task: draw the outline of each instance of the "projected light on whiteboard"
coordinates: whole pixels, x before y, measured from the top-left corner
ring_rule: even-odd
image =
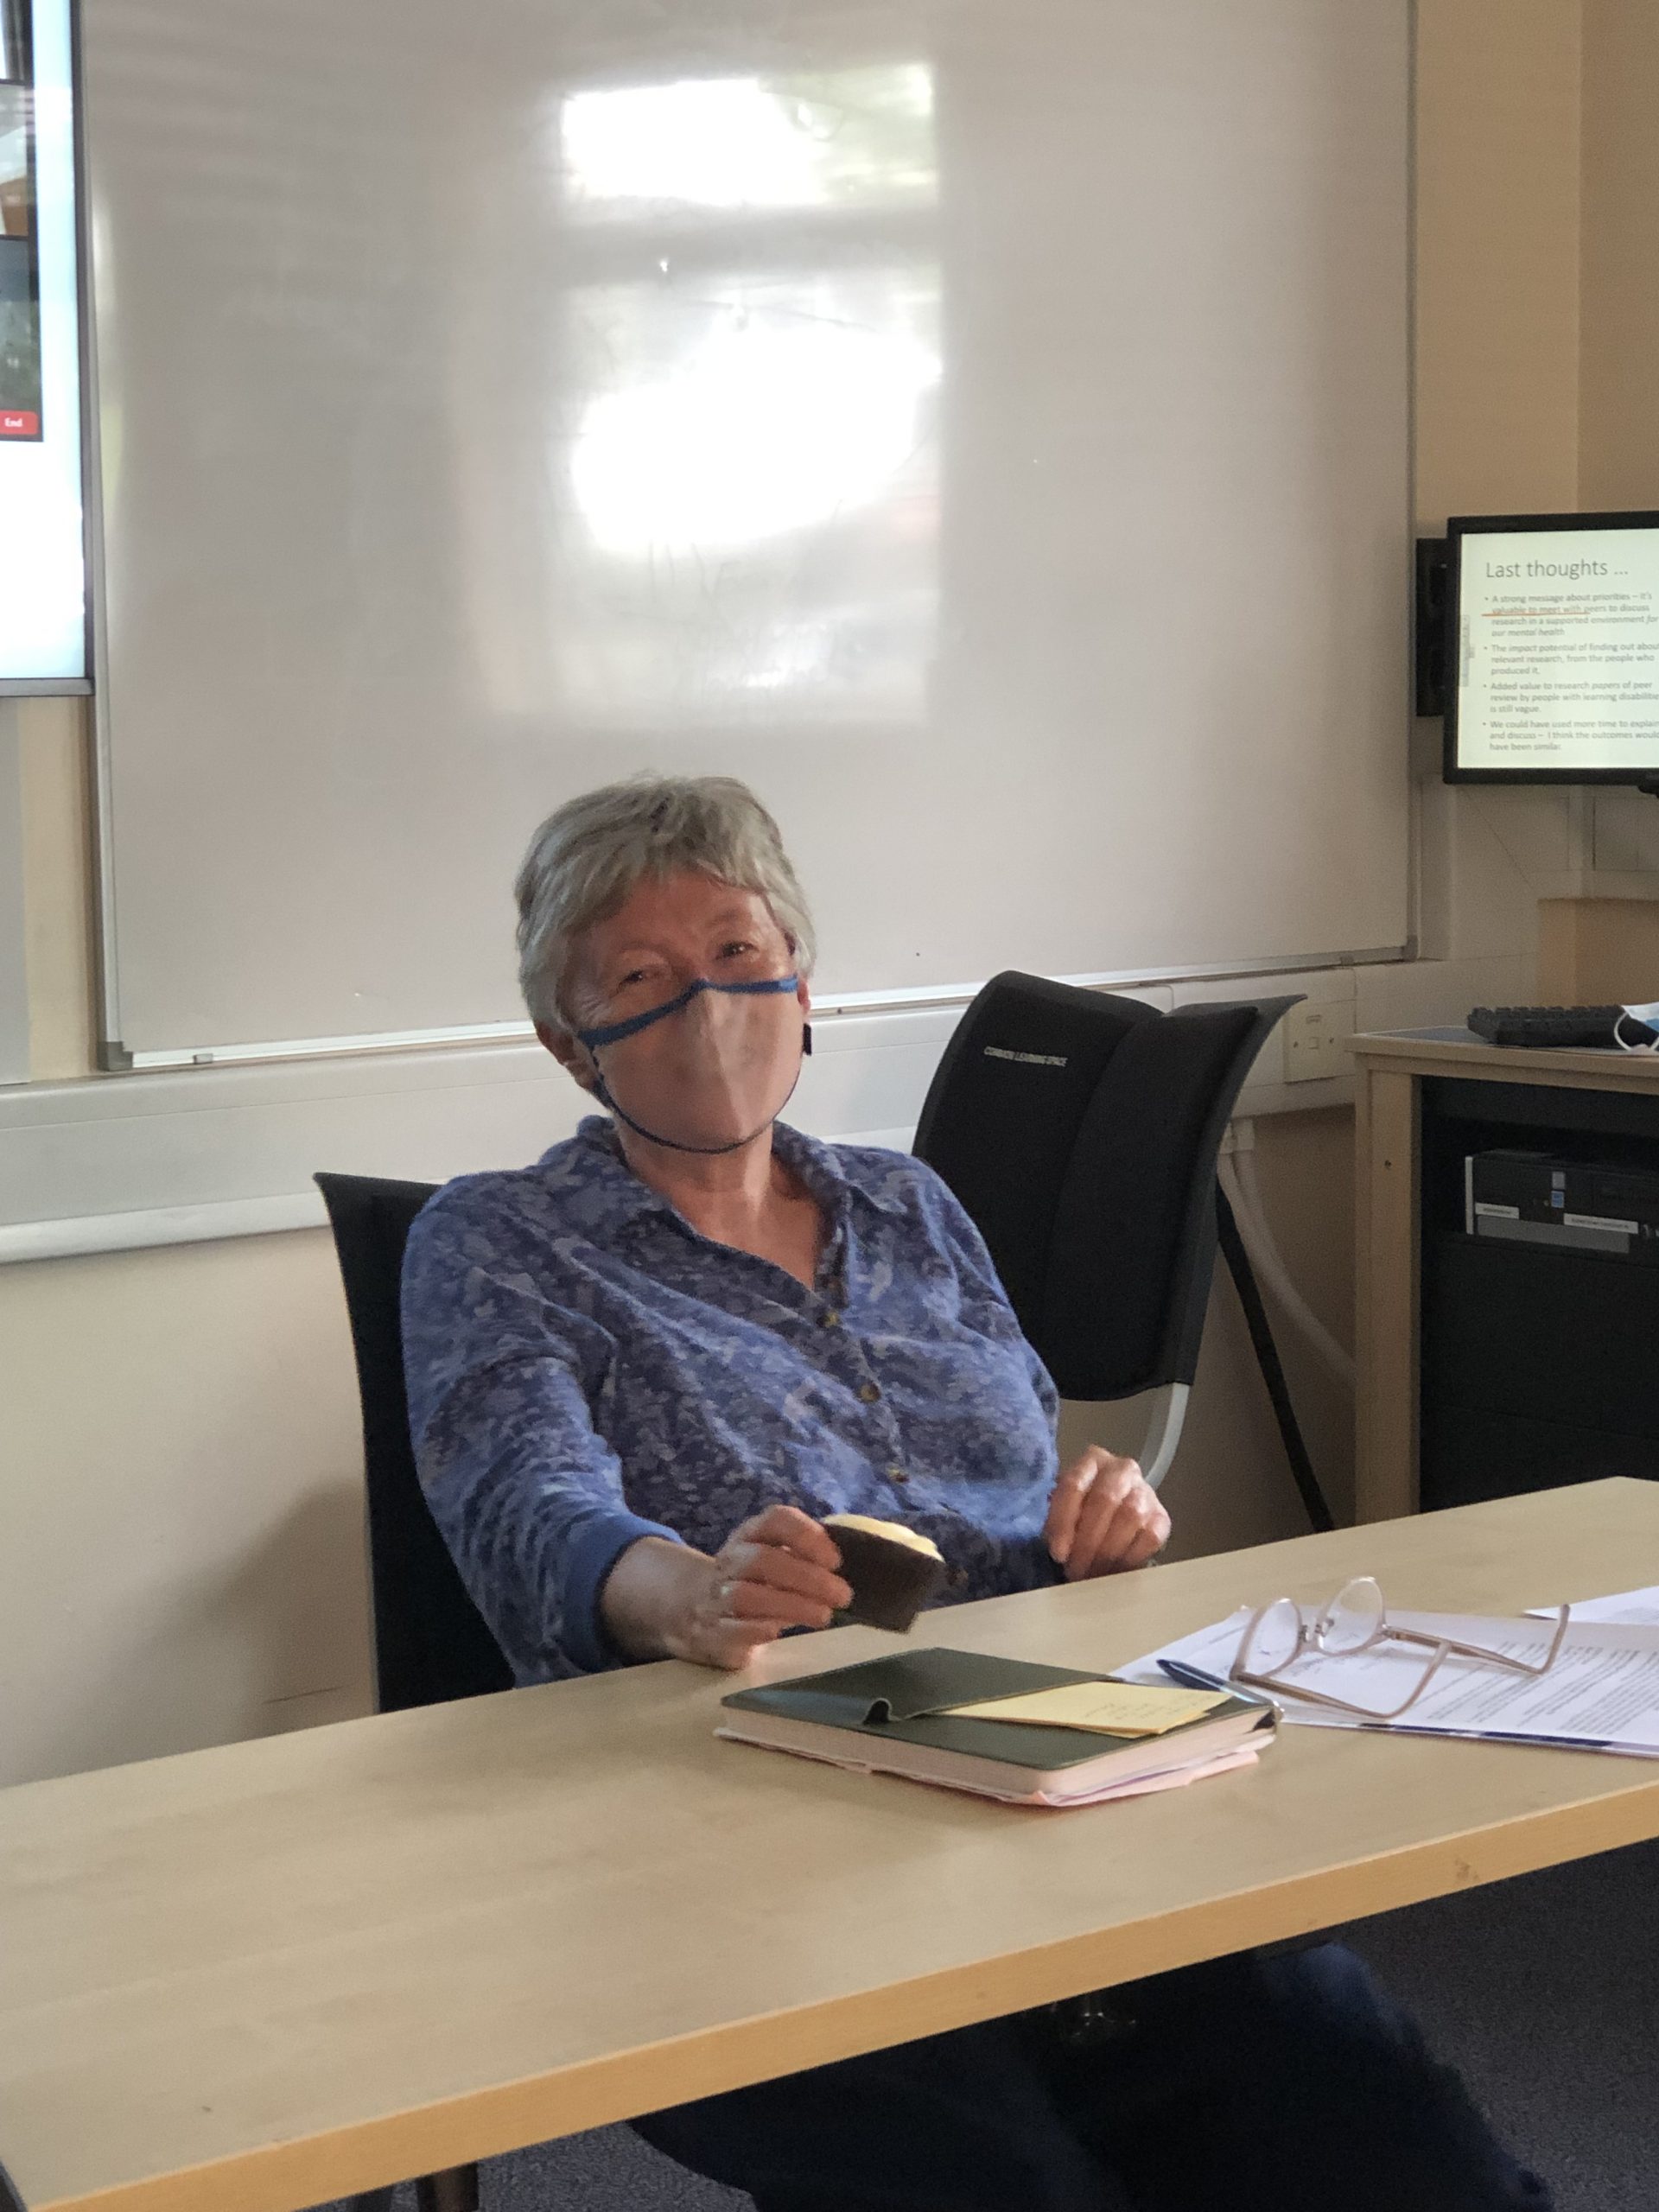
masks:
[[[790,78],[699,80],[572,94],[560,104],[557,135],[566,218],[584,231],[587,278],[569,291],[554,468],[564,485],[555,578],[560,690],[569,709],[596,723],[842,717],[912,721],[922,710],[936,643],[941,345],[931,73],[906,62]]]
[[[29,690],[79,685],[86,676],[70,0],[0,0],[0,690]]]
[[[729,550],[817,524],[882,498],[900,479],[917,449],[925,404],[939,377],[938,353],[906,326],[903,278],[884,271],[856,322],[842,319],[849,286],[830,276],[758,288],[734,280],[679,320],[681,336],[658,372],[628,375],[587,404],[570,466],[578,506],[603,550],[629,556]],[[628,321],[626,300],[588,301],[588,311],[614,331]],[[638,365],[648,348],[649,331],[640,327],[633,359]]]
[[[569,205],[590,219],[632,220],[649,209],[775,209],[933,204],[937,197],[932,73],[925,63],[870,66],[808,74],[689,80],[573,93],[559,107],[560,158]]]

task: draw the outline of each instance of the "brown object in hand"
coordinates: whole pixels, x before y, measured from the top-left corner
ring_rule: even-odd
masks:
[[[852,1603],[835,1617],[839,1623],[861,1623],[901,1632],[908,1630],[920,1610],[936,1595],[945,1577],[945,1561],[932,1541],[899,1524],[853,1514],[830,1516],[822,1524],[832,1535],[841,1553],[841,1576],[853,1589]]]

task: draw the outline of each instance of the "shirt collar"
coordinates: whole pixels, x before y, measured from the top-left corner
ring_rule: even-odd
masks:
[[[678,1216],[668,1199],[637,1177],[623,1156],[613,1123],[607,1116],[594,1115],[582,1118],[574,1140],[551,1148],[537,1166],[574,1180],[601,1200],[609,1223],[618,1224],[652,1213]],[[862,1201],[884,1214],[899,1215],[903,1207],[849,1176],[835,1147],[780,1122],[773,1127],[774,1152],[833,1217],[850,1200]]]
[[[902,1216],[903,1206],[849,1174],[838,1147],[810,1136],[781,1122],[774,1126],[774,1148],[785,1165],[797,1173],[813,1195],[833,1209],[845,1197],[891,1216]]]

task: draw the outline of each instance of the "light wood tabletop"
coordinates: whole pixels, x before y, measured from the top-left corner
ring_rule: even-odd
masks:
[[[1465,1028],[1447,1027],[1386,1033],[1363,1033],[1348,1040],[1354,1057],[1424,1072],[1479,1079],[1647,1093],[1659,1090],[1659,1054],[1606,1050],[1493,1046]]]
[[[766,2077],[1659,1834],[1659,1764],[1515,1747],[1288,1729],[1256,1767],[1156,1797],[1067,1811],[1028,1810],[824,1767],[712,1738],[724,1677],[670,1663],[468,1703],[364,1720],[0,1792],[0,2153],[33,2212],[94,2207],[129,2212],[279,2212]],[[1395,1605],[1498,1611],[1659,1581],[1659,1486],[1614,1481],[1333,1534],[955,1610],[921,1624],[925,1641],[1103,1668],[1281,1591],[1318,1599],[1354,1572],[1374,1572]],[[877,1631],[846,1629],[773,1649],[768,1672],[801,1672],[892,1647]]]

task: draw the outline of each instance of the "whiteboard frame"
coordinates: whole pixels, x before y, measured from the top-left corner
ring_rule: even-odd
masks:
[[[99,1065],[104,1073],[125,1074],[529,1042],[536,1038],[532,1023],[520,1022],[287,1040],[131,1054],[117,1041],[99,1040]],[[1066,976],[1049,979],[1077,987],[1129,992],[1148,986],[1234,979],[1244,984],[1262,977],[1398,963],[1417,958],[1414,937],[1403,945],[1332,954],[1280,956],[1259,960]],[[908,991],[843,993],[814,1001],[815,1015],[834,1016],[962,1010],[985,985],[983,980]]]
[[[62,688],[92,694],[95,1065],[105,1075],[125,1075],[510,1046],[534,1039],[529,1020],[320,1038],[280,1039],[226,1046],[207,1041],[173,1049],[131,1053],[123,1041],[117,929],[111,742],[110,727],[96,316],[96,268],[83,142],[86,111],[81,86],[80,0],[71,0],[75,106],[83,429],[82,454],[91,682]],[[1256,957],[1243,954],[1217,963],[1063,975],[1051,979],[1084,988],[1134,991],[1147,987],[1405,965],[1421,960],[1421,822],[1413,760],[1412,691],[1414,599],[1408,577],[1402,592],[1406,617],[1397,687],[1400,721],[1399,775],[1406,798],[1404,838],[1406,938],[1392,945]],[[1417,126],[1420,0],[1405,0],[1403,276],[1404,434],[1401,487],[1402,558],[1409,564],[1420,526],[1416,510]],[[963,1008],[982,987],[982,980],[907,990],[844,992],[814,1001],[817,1012],[828,1016]]]

